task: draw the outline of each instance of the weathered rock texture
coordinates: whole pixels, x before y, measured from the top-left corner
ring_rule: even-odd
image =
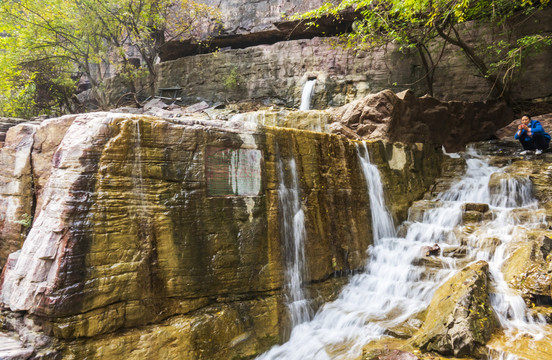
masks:
[[[313,38],[280,42],[270,45],[262,45],[239,49],[225,49],[214,53],[187,57],[159,64],[158,88],[168,88],[178,84],[183,88],[182,95],[187,102],[194,103],[198,99],[214,102],[229,100],[233,101],[254,99],[294,107],[299,107],[302,87],[309,78],[317,78],[312,106],[317,109],[341,105],[369,94],[389,88],[396,92],[410,88],[420,97],[428,92],[423,80],[424,70],[416,53],[405,50],[391,44],[384,48],[374,49],[370,52],[346,50],[336,44],[337,38]],[[443,100],[481,101],[488,99],[491,92],[490,86],[466,59],[463,53],[453,46],[447,45],[435,74],[434,97]],[[541,53],[524,61],[524,68],[513,90],[513,101],[538,99],[548,101],[552,95],[552,73],[548,68],[552,54],[552,48],[547,48]],[[278,6],[294,11],[292,3],[256,3],[240,2],[241,6],[233,2],[223,2],[233,9],[228,21],[233,24],[257,24],[271,22]],[[552,33],[551,7],[524,22],[519,35]],[[488,30],[471,23],[464,31],[468,43],[480,37],[487,37],[496,42],[500,40]],[[255,13],[268,17],[267,22],[245,15]],[[435,44],[434,50],[436,54],[442,53],[439,44]],[[270,8],[268,12],[257,11],[264,6]],[[244,18],[235,15],[238,11]],[[311,1],[305,6],[310,7]]]
[[[0,146],[1,148],[5,140],[7,131],[12,127],[16,125],[24,122],[28,122],[28,120],[15,118],[10,118],[0,117]]]
[[[31,225],[34,208],[33,180],[31,162],[31,154],[33,143],[33,138],[38,126],[34,125],[21,124],[10,128],[7,133],[4,145],[0,150],[0,266],[3,267],[9,254],[21,248],[24,239]]]
[[[37,167],[31,173],[36,177],[40,195],[33,225],[20,253],[12,254],[4,271],[0,296],[6,309],[21,312],[41,326],[46,335],[57,340],[55,348],[67,359],[96,358],[122,358],[143,359],[155,354],[170,358],[195,359],[227,359],[236,356],[250,357],[281,340],[286,316],[283,293],[283,260],[278,195],[278,158],[288,163],[293,157],[297,164],[302,204],[306,218],[307,282],[319,283],[317,293],[329,293],[342,282],[332,280],[335,273],[363,267],[371,235],[368,194],[354,143],[341,136],[314,132],[263,126],[241,121],[208,121],[197,118],[170,120],[143,116],[97,113],[47,121],[36,131],[32,155],[27,149],[27,159],[37,157]],[[409,202],[420,196],[438,173],[441,152],[437,146],[375,143],[368,144],[373,157],[382,169],[387,188],[405,189],[395,200],[395,215],[406,212]],[[213,149],[260,152],[259,182],[247,196],[226,195],[210,197],[215,178],[206,169]],[[50,343],[42,339],[32,344],[39,348]]]
[[[448,102],[442,102],[430,97],[417,97],[410,91],[405,91],[395,95],[391,90],[386,90],[353,102],[332,111],[332,117],[364,139],[374,139],[385,138],[391,141],[412,143],[419,142],[442,144],[450,152],[462,150],[468,142],[486,140],[492,137],[496,130],[511,122],[513,117],[511,109],[503,102],[477,102],[473,103],[452,101]]]
[[[413,339],[414,344],[424,350],[459,356],[467,356],[473,354],[478,347],[483,347],[491,337],[492,332],[500,326],[490,302],[488,264],[483,261],[479,261],[461,270],[450,279],[437,290],[428,308],[426,319],[422,327]]]

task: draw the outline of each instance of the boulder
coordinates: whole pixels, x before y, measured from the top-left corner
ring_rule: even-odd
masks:
[[[491,306],[489,296],[489,283],[488,264],[483,261],[479,261],[464,268],[451,278],[436,291],[428,308],[427,315],[423,325],[413,339],[413,343],[425,351],[435,351],[445,355],[464,356],[473,354],[489,340],[492,334],[499,326],[498,320]]]
[[[385,90],[375,94],[370,95],[333,110],[334,119],[353,130],[363,139],[388,139],[392,141],[409,142],[426,142],[443,145],[450,152],[462,150],[468,142],[486,140],[493,137],[495,131],[511,121],[513,114],[511,110],[504,102],[494,101],[473,103],[463,102],[443,102],[430,97],[417,98],[411,90],[396,94],[389,90]]]
[[[532,307],[536,305],[552,305],[552,275],[550,271],[552,268],[552,258],[548,249],[550,245],[548,236],[548,231],[532,231],[522,239],[508,243],[505,251],[508,256],[502,267],[504,278],[513,288],[518,289],[528,306]]]

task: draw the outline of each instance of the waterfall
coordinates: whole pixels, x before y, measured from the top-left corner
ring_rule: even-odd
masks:
[[[365,143],[362,148],[358,147],[359,160],[367,183],[373,222],[374,239],[379,236],[377,243],[371,250],[371,259],[368,263],[366,272],[353,277],[349,285],[345,287],[337,300],[323,306],[311,321],[304,322],[294,327],[289,341],[283,345],[274,347],[258,358],[263,360],[272,359],[348,359],[351,355],[356,356],[360,355],[364,344],[383,336],[386,327],[382,315],[397,312],[404,303],[404,296],[399,294],[403,289],[399,286],[395,286],[395,280],[404,282],[408,275],[408,264],[412,255],[405,251],[407,247],[399,239],[393,238],[394,230],[392,219],[386,208],[383,196],[383,188],[379,172],[375,166],[370,163],[367,149]],[[423,304],[413,304],[417,311],[422,310]],[[333,348],[342,350],[335,353]],[[387,236],[386,241],[380,241]]]
[[[395,234],[395,227],[391,216],[385,204],[383,188],[377,167],[370,162],[369,153],[365,142],[363,142],[362,151],[358,144],[356,144],[357,152],[366,182],[370,201],[373,239],[374,243],[385,237],[393,237]]]
[[[499,194],[490,194],[489,183],[492,174],[502,170],[489,165],[489,161],[471,150],[466,152],[467,171],[463,178],[437,197],[420,217],[405,223],[406,231],[404,237],[394,236],[394,230],[383,201],[381,183],[377,170],[369,162],[365,144],[357,150],[369,191],[373,225],[374,243],[368,250],[369,257],[364,273],[353,276],[336,300],[321,307],[312,320],[295,326],[288,342],[272,348],[258,359],[313,360],[348,359],[359,358],[365,345],[386,335],[387,331],[397,327],[417,329],[423,324],[415,316],[426,310],[436,289],[460,269],[457,259],[442,255],[448,250],[459,248],[460,242],[454,230],[462,229],[462,208],[465,203],[488,203],[494,217],[470,238],[470,250],[463,264],[482,259],[488,261],[493,280],[491,303],[507,333],[517,336],[528,336],[537,340],[542,336],[544,319],[530,316],[521,296],[508,287],[501,274],[500,269],[506,258],[505,247],[508,242],[514,240],[520,226],[513,210],[521,208],[536,213],[523,227],[530,230],[542,226],[545,220],[536,210],[536,202],[530,195],[530,182],[523,180],[509,180],[499,187]],[[429,270],[415,262],[420,256],[422,246],[440,244],[442,254],[434,257],[443,263],[442,268]],[[487,238],[498,238],[501,243],[496,250],[483,251],[481,242]],[[500,359],[510,359],[512,355],[501,353]],[[522,200],[518,193],[530,196]]]
[[[309,320],[311,315],[308,301],[303,289],[303,281],[306,269],[304,243],[305,239],[304,214],[301,205],[301,200],[299,190],[299,184],[296,166],[294,158],[290,159],[286,168],[282,158],[278,156],[279,186],[279,200],[281,212],[281,235],[284,243],[285,263],[285,291],[292,327]]]
[[[307,81],[304,86],[303,89],[300,107],[299,109],[302,110],[310,110],[311,103],[312,97],[314,93],[314,88],[316,81],[316,79],[312,79]]]

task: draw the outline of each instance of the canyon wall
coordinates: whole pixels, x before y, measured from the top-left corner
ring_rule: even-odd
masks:
[[[290,41],[280,41],[281,35],[274,27],[278,22],[277,9],[284,12],[304,10],[302,6],[294,6],[288,2],[222,2],[217,5],[224,10],[223,33],[220,37],[220,50],[213,53],[184,57],[163,62],[158,65],[159,76],[156,88],[169,88],[179,85],[182,89],[181,96],[186,104],[203,100],[213,103],[217,102],[250,100],[291,107],[299,107],[303,85],[309,79],[317,79],[312,107],[320,110],[329,106],[339,106],[368,94],[391,88],[395,93],[410,88],[418,97],[428,92],[423,76],[425,71],[415,50],[401,49],[392,44],[367,51],[347,49],[338,44],[338,39],[334,37],[312,37],[317,34],[306,33],[302,39],[300,34],[284,36]],[[437,66],[433,88],[435,97],[441,100],[481,101],[493,96],[489,85],[468,61],[459,49],[449,44],[442,50],[442,43],[436,41],[432,48],[435,57],[442,59]],[[512,92],[514,101],[549,101],[552,94],[552,74],[547,67],[552,58],[552,48],[548,47],[540,53],[524,59],[523,66]],[[552,8],[550,7],[526,20],[515,36],[534,34],[550,34],[552,30]],[[475,23],[468,23],[463,30],[467,43],[472,44],[477,38],[486,37],[492,43],[501,40],[494,30],[482,27]],[[177,52],[189,45],[176,43],[165,44],[168,52]],[[236,36],[227,47],[223,42],[227,29]],[[248,46],[251,37],[263,37],[267,39],[257,39],[257,46]],[[305,9],[319,4],[310,2],[305,5]]]

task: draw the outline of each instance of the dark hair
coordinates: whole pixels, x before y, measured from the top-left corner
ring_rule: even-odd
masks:
[[[527,114],[523,114],[522,116],[523,117],[521,118],[526,117],[530,120],[531,120],[531,116]]]

